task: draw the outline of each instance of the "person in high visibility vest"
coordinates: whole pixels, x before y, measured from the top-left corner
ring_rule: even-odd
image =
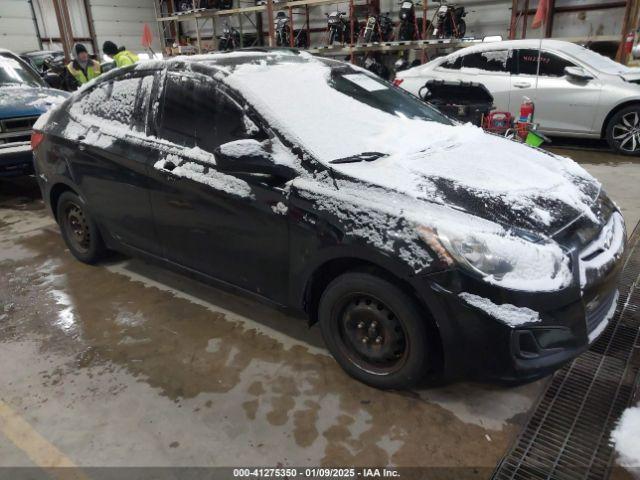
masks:
[[[116,44],[110,41],[105,41],[103,45],[103,50],[104,54],[112,58],[118,68],[137,63],[139,61],[139,57],[135,54],[127,50],[124,46],[119,48],[116,45]]]
[[[99,63],[89,57],[86,47],[82,44],[78,43],[73,48],[72,53],[73,59],[66,67],[68,74],[65,83],[66,89],[72,91],[97,77],[101,74],[101,68]]]

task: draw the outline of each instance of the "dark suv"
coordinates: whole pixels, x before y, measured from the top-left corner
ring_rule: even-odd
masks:
[[[33,137],[38,181],[70,250],[80,261],[95,263],[110,249],[155,260],[197,278],[240,291],[319,323],[328,348],[348,374],[381,388],[404,388],[428,375],[522,381],[544,376],[586,349],[603,330],[616,308],[617,278],[626,239],[623,217],[595,179],[573,162],[455,122],[413,96],[350,64],[298,54],[238,52],[146,63],[109,72],[80,91],[36,125]]]

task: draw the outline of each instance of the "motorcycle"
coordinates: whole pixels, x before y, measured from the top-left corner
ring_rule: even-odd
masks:
[[[291,29],[289,21],[289,18],[284,11],[279,11],[276,15],[275,23],[276,45],[284,47],[290,47],[291,45],[290,37],[291,33]],[[293,46],[297,48],[307,48],[307,35],[301,28],[300,30],[295,31],[294,44]]]
[[[372,14],[368,16],[362,35],[363,43],[382,42],[391,41],[393,38],[393,23],[388,13],[376,15]]]
[[[420,4],[416,4],[411,0],[405,0],[399,5],[401,6],[399,16],[400,23],[398,33],[398,40],[405,41],[417,40],[421,38],[421,33],[418,19],[415,13],[415,6]]]
[[[448,4],[446,0],[440,0],[440,5],[435,14],[435,17],[432,23],[435,26],[432,33],[433,38],[461,38],[465,36],[466,32],[466,23],[464,19],[467,14],[464,6],[459,6],[455,4]]]
[[[218,36],[218,50],[223,51],[227,51],[237,49],[240,45],[240,32],[235,28],[230,26],[228,22],[225,22],[223,29],[222,35]]]
[[[328,45],[332,45],[336,42],[343,44],[347,43],[347,44],[351,43],[351,23],[344,12],[336,11],[326,14],[327,20],[328,39],[327,41]],[[354,18],[354,26],[353,39],[357,38],[359,31],[359,22]]]

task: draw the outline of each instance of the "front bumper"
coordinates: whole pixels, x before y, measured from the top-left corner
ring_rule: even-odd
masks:
[[[618,299],[618,281],[622,269],[624,248],[626,240],[623,222],[615,228],[622,228],[622,235],[600,236],[593,241],[607,247],[598,249],[585,249],[580,252],[572,252],[574,283],[569,287],[557,292],[529,292],[509,290],[489,284],[460,270],[452,270],[415,278],[414,285],[429,308],[439,329],[443,347],[444,375],[447,379],[468,378],[509,382],[522,382],[531,381],[548,375],[586,350],[603,332],[614,314]]]
[[[10,176],[25,175],[33,173],[33,160],[30,142],[27,141],[23,142],[18,142],[7,144],[0,144],[0,176]]]

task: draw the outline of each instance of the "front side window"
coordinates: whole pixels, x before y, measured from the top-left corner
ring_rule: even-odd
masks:
[[[542,51],[540,55],[540,68],[539,72],[540,76],[553,77],[563,77],[565,68],[571,66],[575,66],[573,63],[549,52]],[[523,75],[536,75],[538,62],[539,50],[533,49],[521,49],[518,54],[518,61],[519,73]]]
[[[186,148],[198,147],[212,154],[216,147],[229,142],[242,139],[253,138],[256,133],[247,127],[247,120],[245,115],[242,111],[212,79],[203,75],[199,76],[171,73],[167,77],[163,98],[161,122],[158,129],[159,137]]]
[[[80,116],[89,116],[95,121],[105,121],[114,125],[127,127],[139,132],[144,131],[146,106],[153,82],[153,74],[143,77],[136,77],[119,79],[99,84],[87,94],[80,98],[71,108],[71,113]]]
[[[462,67],[475,69],[492,72],[509,72],[511,68],[511,51],[507,50],[496,50],[492,51],[486,51],[469,54],[464,56],[462,62]]]

